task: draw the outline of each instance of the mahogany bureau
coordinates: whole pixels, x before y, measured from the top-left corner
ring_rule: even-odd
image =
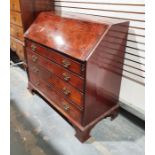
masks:
[[[117,116],[119,107],[118,102],[122,74],[124,54],[128,27],[129,22],[123,22],[112,20],[97,19],[97,16],[95,19],[85,16],[75,16],[68,14],[60,15],[62,14],[51,12],[41,12],[37,18],[26,32],[25,34],[26,42],[26,57],[28,68],[28,79],[29,77],[28,87],[31,92],[35,91],[42,95],[54,109],[58,112],[68,121],[72,124],[76,131],[76,137],[82,142],[88,139],[90,131],[97,122],[104,118],[109,117],[114,118]]]
[[[54,10],[53,0],[10,0],[10,39],[11,44],[10,45],[11,50],[15,52],[18,55],[19,59],[24,61],[24,33],[36,17],[40,11]]]

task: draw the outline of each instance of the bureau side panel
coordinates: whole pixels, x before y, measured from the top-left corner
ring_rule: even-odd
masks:
[[[28,28],[32,23],[37,16],[41,11],[50,11],[54,10],[54,1],[52,0],[20,0],[20,4],[21,8],[22,19],[24,31],[26,31]]]
[[[54,11],[54,0],[34,0],[34,10],[35,18],[40,12],[45,11]]]
[[[128,22],[125,22],[125,23],[114,25],[110,27],[108,32],[106,34],[93,53],[89,58],[87,62],[86,73],[85,97],[85,101],[83,125],[87,125],[102,115],[103,115],[108,111],[113,108],[118,104],[118,100],[119,96],[121,80],[122,77],[123,65],[125,50],[126,41],[128,28]]]
[[[33,10],[34,12],[33,7],[33,0],[20,0],[20,4],[21,10],[22,21],[24,32],[25,32],[30,25],[31,24],[32,24],[34,17],[34,15]]]

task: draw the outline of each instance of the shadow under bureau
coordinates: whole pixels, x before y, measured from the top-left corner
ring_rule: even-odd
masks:
[[[47,100],[50,105],[72,124],[76,131],[76,137],[82,142],[88,139],[90,135],[89,134],[94,125],[100,120],[109,116],[114,119],[117,116],[119,107],[118,102],[123,66],[124,55],[128,26],[129,22],[109,21],[103,18],[99,19],[80,15],[79,16],[67,14],[63,14],[51,12],[41,12],[37,18],[26,32],[25,34],[26,42],[26,50],[27,69],[29,81],[28,85],[29,91],[36,91]]]

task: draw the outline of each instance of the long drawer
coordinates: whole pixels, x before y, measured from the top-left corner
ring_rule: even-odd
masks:
[[[24,31],[23,33],[23,28],[12,24],[10,26],[10,32],[11,36],[15,37],[15,38],[20,40],[23,41],[24,41],[24,36],[23,38]]]
[[[65,82],[55,75],[48,71],[44,68],[38,65],[34,65],[32,66],[29,60],[28,67],[29,65],[29,70],[34,74],[40,77],[49,83],[53,85],[54,85],[55,88],[60,92],[61,92],[64,97],[70,100],[75,104],[76,104],[81,107],[83,107],[83,101],[84,97],[83,93],[82,93],[69,84]]]
[[[27,53],[28,63],[32,63],[32,67],[35,64],[39,64],[41,66],[46,68],[47,70],[56,75],[64,81],[70,84],[76,88],[83,92],[84,86],[84,79],[81,77],[74,74],[66,69],[55,63],[39,55],[34,52],[33,52],[28,48],[26,48]]]
[[[70,118],[75,120],[76,121],[80,123],[81,121],[82,112],[76,108],[71,104],[64,99],[58,92],[53,89],[55,88],[50,85],[46,83],[37,76],[36,76],[32,73],[30,73],[30,80],[33,85],[39,90],[37,91],[41,91],[45,96],[46,97],[48,97],[52,102],[53,100],[52,105],[55,106],[57,108],[61,108],[59,109],[58,110],[62,109],[61,110],[61,113],[62,111],[64,115],[67,116],[68,119],[70,119]]]
[[[33,51],[34,51],[40,55],[49,59],[57,63],[73,72],[78,74],[82,76],[83,74],[84,76],[85,64],[83,63],[81,63],[77,61],[70,59],[72,58],[67,57],[62,54],[59,53],[54,50],[50,49],[47,48],[42,46],[39,44],[26,40],[26,46]]]
[[[9,12],[12,13],[10,15],[10,19],[11,23],[22,27],[22,24],[21,13],[13,11]]]

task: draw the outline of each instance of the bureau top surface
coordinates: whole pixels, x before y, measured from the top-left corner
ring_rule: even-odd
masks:
[[[106,31],[108,27],[108,25],[104,24],[87,21],[84,20],[74,19],[63,17],[52,12],[42,12],[33,23],[30,27],[25,34],[25,37],[31,40],[58,51],[65,54],[70,55],[70,56],[80,60],[86,60],[86,59],[100,40],[102,36]]]

